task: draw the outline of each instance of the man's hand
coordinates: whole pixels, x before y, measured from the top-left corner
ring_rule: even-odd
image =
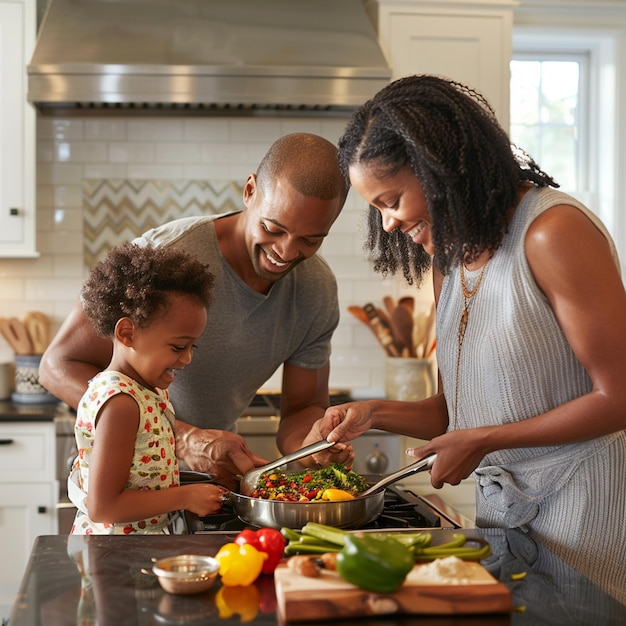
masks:
[[[247,446],[244,439],[240,435],[227,431],[207,429],[202,429],[177,421],[176,430],[177,456],[193,470],[214,475],[216,482],[230,489],[236,490],[241,476],[259,466],[266,464],[269,461],[253,453]]]

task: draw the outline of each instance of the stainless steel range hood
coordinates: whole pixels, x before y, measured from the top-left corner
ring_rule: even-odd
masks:
[[[28,67],[29,83],[28,99],[42,110],[76,108],[133,111],[189,111],[252,114],[266,112],[351,111],[389,82],[391,73],[361,0],[51,0],[42,21],[34,54]]]

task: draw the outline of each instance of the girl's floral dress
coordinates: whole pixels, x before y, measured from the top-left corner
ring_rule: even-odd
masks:
[[[120,393],[128,394],[136,400],[140,410],[140,420],[136,438],[134,455],[125,489],[156,490],[179,486],[179,470],[175,450],[174,414],[167,390],[156,389],[156,393],[146,388],[127,376],[115,371],[105,371],[98,374],[91,380],[78,408],[75,427],[78,455],[73,464],[68,481],[68,495],[78,510],[71,530],[71,534],[131,534],[136,533],[149,534],[166,532],[171,516],[167,513],[146,519],[114,524],[93,522],[89,517],[85,500],[89,489],[89,477],[90,459],[96,433],[95,424],[97,415],[107,400]]]

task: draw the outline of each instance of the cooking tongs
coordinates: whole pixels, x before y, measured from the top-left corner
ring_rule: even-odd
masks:
[[[398,470],[395,472],[386,476],[357,496],[359,498],[368,496],[379,491],[388,485],[393,483],[401,479],[412,475],[422,471],[427,471],[431,469],[436,459],[437,455],[434,453]]]
[[[243,495],[249,495],[256,489],[259,477],[263,473],[270,471],[290,462],[295,461],[332,447],[337,442],[329,442],[325,440],[321,440],[317,442],[300,449],[275,460],[267,464],[256,468],[243,476],[240,483],[240,493]]]

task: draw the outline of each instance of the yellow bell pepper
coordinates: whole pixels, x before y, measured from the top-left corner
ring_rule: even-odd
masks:
[[[335,488],[327,488],[322,494],[322,501],[333,501],[350,500],[356,497],[352,494],[343,490]]]
[[[218,562],[220,567],[219,572],[223,585],[228,586],[246,586],[251,584],[257,579],[261,572],[264,560],[267,558],[267,554],[259,551],[250,544],[239,545],[235,543],[229,543],[222,546],[215,557]]]

